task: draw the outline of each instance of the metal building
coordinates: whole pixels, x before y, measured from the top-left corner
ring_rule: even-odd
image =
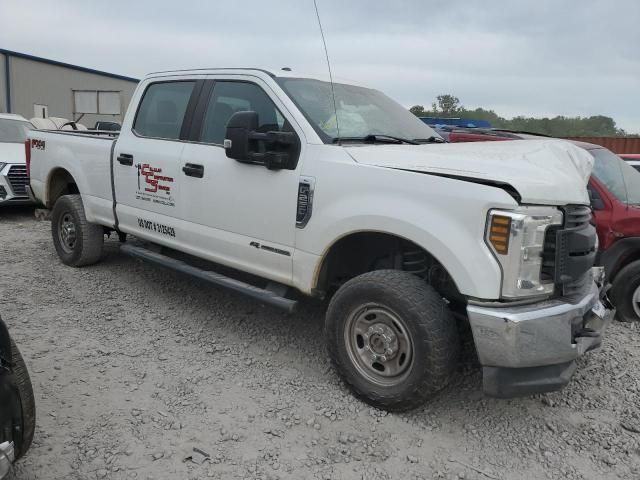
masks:
[[[98,121],[113,121],[121,123],[125,112],[139,79],[109,73],[7,50],[0,48],[0,113],[17,113],[28,119],[34,118],[59,117],[77,121],[91,128]]]

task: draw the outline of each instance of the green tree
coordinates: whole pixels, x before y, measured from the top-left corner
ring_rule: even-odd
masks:
[[[452,95],[448,94],[444,94],[436,96],[436,102],[432,103],[432,110],[446,116],[450,116],[455,115],[464,110],[464,107],[460,104],[460,100],[456,97]]]
[[[620,136],[631,136],[617,125],[613,118],[602,115],[596,115],[588,117],[570,117],[562,116],[538,118],[519,116],[509,119],[500,116],[495,111],[479,108],[468,110],[463,106],[458,98],[449,94],[443,94],[437,96],[431,110],[425,110],[422,105],[415,105],[409,109],[415,116],[458,117],[463,119],[484,120],[490,122],[493,127],[519,131],[523,131],[558,137]]]
[[[415,115],[419,117],[426,116],[425,113],[424,107],[421,105],[415,105],[411,107],[410,107],[409,111]]]

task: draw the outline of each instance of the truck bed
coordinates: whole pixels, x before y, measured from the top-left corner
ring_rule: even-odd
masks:
[[[110,226],[114,223],[113,212],[113,195],[111,185],[111,151],[118,132],[92,131],[72,131],[40,130],[31,134],[31,151],[30,182],[33,194],[41,202],[50,208],[49,199],[57,187],[56,179],[69,174],[76,181],[78,191],[82,192],[82,197],[85,208],[85,213],[88,221]]]

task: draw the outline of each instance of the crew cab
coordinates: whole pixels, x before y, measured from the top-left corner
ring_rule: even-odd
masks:
[[[335,368],[356,395],[381,408],[400,410],[416,407],[447,385],[458,363],[460,325],[469,322],[483,373],[485,393],[505,397],[558,389],[568,382],[580,356],[599,345],[612,313],[602,291],[602,270],[593,268],[597,235],[592,225],[586,186],[594,159],[585,151],[561,140],[450,145],[398,103],[374,89],[252,69],[210,69],[149,74],[138,86],[119,133],[36,131],[28,141],[32,196],[52,211],[52,241],[63,264],[79,267],[99,262],[106,233],[117,232],[122,252],[238,291],[292,311],[300,294],[329,299],[324,337]]]

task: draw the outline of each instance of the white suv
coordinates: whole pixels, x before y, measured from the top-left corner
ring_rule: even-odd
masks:
[[[25,161],[25,142],[30,131],[35,128],[30,122],[20,115],[12,114],[0,114],[0,205],[9,204],[26,204],[31,203],[26,192],[26,187],[29,182]]]

